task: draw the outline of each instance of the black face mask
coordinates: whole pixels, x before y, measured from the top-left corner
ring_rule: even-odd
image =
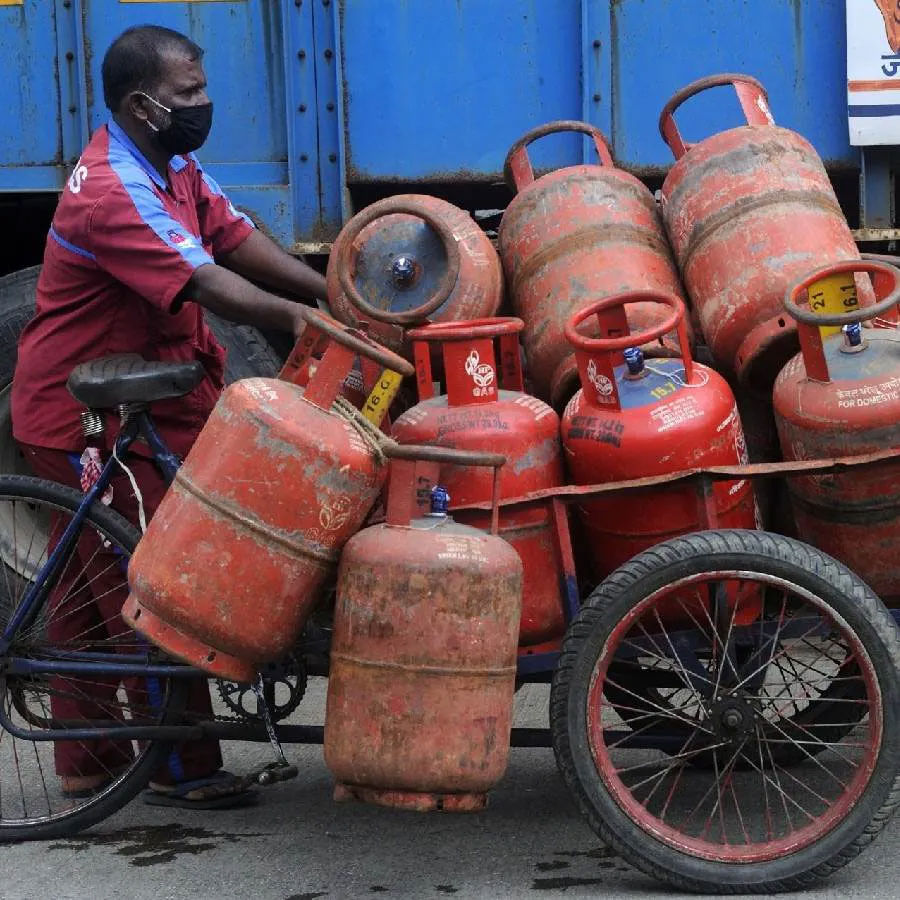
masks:
[[[142,91],[142,95],[169,114],[169,124],[164,128],[159,128],[148,120],[147,124],[154,132],[162,148],[173,155],[187,154],[200,148],[207,139],[212,123],[213,103],[184,107],[168,108]]]

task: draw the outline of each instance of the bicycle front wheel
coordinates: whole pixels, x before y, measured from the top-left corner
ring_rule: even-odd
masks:
[[[123,516],[96,502],[74,538],[62,544],[61,538],[84,498],[79,492],[59,484],[23,476],[0,476],[0,631],[10,642],[0,661],[0,841],[56,837],[72,834],[109,816],[127,803],[165,762],[170,745],[159,741],[48,739],[54,731],[106,727],[175,724],[183,707],[186,690],[183,679],[157,677],[121,677],[99,673],[52,674],[26,670],[51,660],[72,660],[76,654],[107,654],[110,661],[127,654],[149,664],[150,647],[123,623],[119,611],[127,594],[127,564],[140,535]],[[24,613],[26,595],[56,547],[63,553],[40,600]]]

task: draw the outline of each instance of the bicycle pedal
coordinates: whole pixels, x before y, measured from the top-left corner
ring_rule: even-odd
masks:
[[[286,781],[297,777],[299,773],[297,766],[278,763],[271,763],[256,774],[256,783],[262,786],[269,786],[278,782]]]

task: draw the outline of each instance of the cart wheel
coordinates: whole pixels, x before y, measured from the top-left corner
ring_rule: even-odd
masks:
[[[592,828],[634,866],[683,890],[717,893],[766,893],[803,888],[848,863],[884,828],[900,799],[897,765],[900,735],[900,633],[887,610],[865,584],[837,561],[799,541],[761,532],[731,530],[699,533],[661,543],[624,564],[596,589],[568,629],[551,693],[551,726],[558,767]]]

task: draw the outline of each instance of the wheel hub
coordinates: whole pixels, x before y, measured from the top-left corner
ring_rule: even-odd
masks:
[[[715,730],[717,736],[720,740],[735,741],[742,740],[754,731],[757,721],[757,715],[756,711],[747,700],[739,696],[727,696],[721,698],[714,703],[710,711],[710,720]]]

